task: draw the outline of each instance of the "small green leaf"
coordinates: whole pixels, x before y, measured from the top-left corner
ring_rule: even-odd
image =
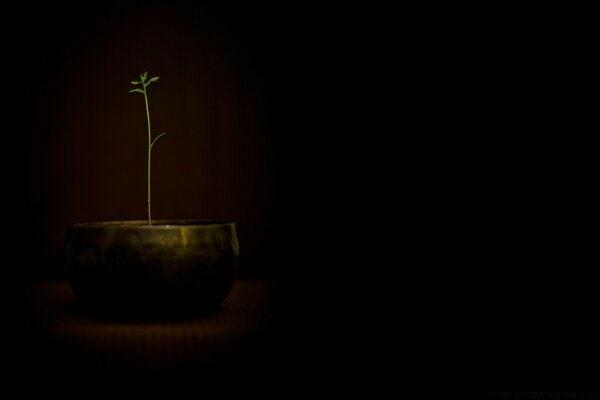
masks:
[[[152,148],[156,142],[156,141],[162,137],[167,133],[165,132],[162,133],[156,137],[152,141],[150,147]]]
[[[134,85],[140,84],[140,82],[136,81],[131,81],[131,84]]]
[[[138,88],[134,89],[133,89],[129,91],[129,93],[138,92],[144,94],[144,91]]]
[[[148,72],[144,72],[142,75],[144,81],[145,80],[146,80]]]
[[[145,87],[149,86],[151,83],[156,81],[160,78],[158,77],[154,77],[152,78],[145,83],[144,84]]]

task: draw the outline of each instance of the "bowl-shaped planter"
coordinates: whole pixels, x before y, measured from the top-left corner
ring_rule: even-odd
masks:
[[[82,304],[96,309],[114,311],[190,311],[214,309],[220,305],[231,290],[238,261],[239,250],[234,223],[217,221],[180,221],[154,221],[152,226],[147,225],[147,221],[126,221],[74,224],[67,227],[66,244],[66,272],[74,293]]]

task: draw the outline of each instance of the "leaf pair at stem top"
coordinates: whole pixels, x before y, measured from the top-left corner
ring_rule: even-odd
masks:
[[[133,85],[137,85],[142,84],[144,89],[148,86],[153,82],[155,82],[159,79],[158,75],[157,77],[153,77],[146,81],[147,77],[147,72],[143,72],[145,73],[140,74],[140,81],[131,81],[132,86]],[[135,92],[144,93],[144,90],[137,88],[136,88],[129,91],[131,93]]]

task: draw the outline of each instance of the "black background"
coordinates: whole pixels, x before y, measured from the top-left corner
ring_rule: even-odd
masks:
[[[481,38],[474,42],[476,51],[472,60],[478,68],[473,75],[473,90],[468,93],[481,103],[474,107],[469,127],[472,161],[481,168],[470,174],[468,207],[473,211],[474,242],[465,244],[465,251],[473,255],[473,269],[478,277],[466,283],[482,301],[472,308],[471,321],[481,321],[485,339],[478,343],[480,372],[476,374],[489,391],[598,391],[597,363],[599,355],[597,309],[598,305],[597,240],[594,227],[597,223],[597,192],[590,183],[596,181],[598,172],[597,139],[591,131],[595,112],[591,111],[588,92],[590,74],[587,48],[590,22],[573,10],[531,6],[497,9],[477,25]]]
[[[61,226],[73,212],[78,218],[143,219],[145,192],[121,182],[125,207],[112,200],[121,192],[107,193],[111,203],[72,206],[78,185],[68,189],[61,176],[44,170],[50,164],[38,160],[46,118],[55,119],[53,134],[61,135],[56,115],[69,116],[53,89],[66,82],[75,93],[83,78],[70,76],[82,64],[90,74],[96,70],[90,48],[111,49],[111,21],[124,21],[142,7],[149,20],[186,35],[212,52],[214,64],[192,63],[201,73],[194,84],[235,82],[232,95],[247,94],[249,102],[212,119],[215,125],[238,118],[250,130],[246,143],[234,128],[211,144],[221,146],[226,157],[243,156],[231,170],[220,171],[217,157],[211,170],[190,173],[211,194],[194,189],[194,199],[204,199],[201,207],[182,200],[178,212],[190,211],[200,218],[240,218],[240,243],[247,242],[246,274],[250,277],[272,277],[282,283],[290,338],[305,338],[296,350],[297,360],[315,359],[322,378],[334,365],[342,377],[354,377],[373,390],[398,380],[397,368],[382,368],[379,360],[406,360],[409,381],[417,373],[424,387],[460,383],[489,390],[597,390],[598,330],[596,175],[598,168],[590,84],[589,24],[557,9],[512,7],[465,10],[413,10],[326,4],[278,5],[197,4],[175,0],[168,7],[157,2],[105,2],[19,7],[4,37],[9,56],[5,60],[10,133],[4,134],[4,198],[14,243],[8,247],[27,261],[15,271],[29,279],[58,276]],[[130,70],[147,69],[162,76],[155,90],[164,129],[170,133],[159,146],[175,146],[170,127],[195,127],[193,118],[183,122],[169,106],[175,95],[214,112],[219,90],[196,99],[181,91],[168,93],[169,79],[180,88],[182,79],[192,75],[183,64],[173,61],[166,37],[150,56],[164,67],[162,71],[121,58],[115,74],[100,77],[99,93],[105,85],[126,97]],[[143,120],[127,121],[130,114],[141,112],[133,99],[119,97],[112,128],[134,129]],[[159,159],[166,172],[162,177],[157,165],[155,179],[181,193],[194,183],[170,183],[169,159]],[[157,214],[169,218],[159,204],[174,200],[155,187]],[[227,196],[220,197],[211,179],[226,179]],[[62,160],[61,146],[54,145],[50,159]],[[89,178],[107,191],[104,175]],[[228,65],[228,76],[209,66]],[[55,201],[49,207],[40,198],[47,194]],[[126,162],[108,172],[116,178]],[[456,372],[466,359],[468,373]],[[249,199],[240,207],[233,197]],[[97,70],[111,70],[104,60]],[[248,165],[255,167],[248,185]],[[74,117],[86,123],[85,111]],[[184,73],[169,77],[163,70]],[[59,218],[50,218],[58,207]],[[44,271],[44,259],[52,269]],[[115,90],[124,81],[124,91]]]
[[[301,265],[300,259],[328,262],[353,252],[369,252],[370,246],[354,246],[375,236],[363,227],[375,227],[387,214],[383,207],[390,199],[374,191],[377,185],[386,190],[390,183],[391,163],[397,161],[381,153],[386,147],[379,138],[389,135],[379,126],[387,115],[370,92],[386,65],[375,57],[391,26],[380,19],[384,10],[334,5],[279,5],[263,2],[249,6],[228,2],[85,2],[76,4],[20,5],[5,13],[14,22],[6,26],[6,81],[11,134],[6,134],[6,185],[11,194],[4,197],[13,207],[10,216],[24,266],[18,269],[25,279],[53,279],[62,277],[62,242],[66,225],[75,222],[142,219],[146,217],[146,130],[142,99],[126,92],[142,70],[162,77],[151,89],[150,100],[154,134],[168,132],[153,153],[153,217],[157,219],[183,218],[235,220],[242,245],[241,277],[273,277],[312,276],[314,272]],[[351,272],[351,267],[330,265],[329,270],[319,269],[322,280]]]
[[[21,24],[23,38],[17,51],[21,130],[19,135],[24,164],[19,168],[24,225],[29,227],[24,252],[25,276],[31,279],[61,278],[64,231],[67,224],[76,222],[142,219],[146,217],[146,156],[145,117],[142,98],[126,93],[143,70],[162,77],[149,95],[154,137],[163,130],[175,139],[163,141],[162,152],[156,147],[153,156],[153,219],[214,219],[235,220],[244,250],[239,277],[263,277],[276,275],[282,267],[274,254],[286,240],[282,231],[287,183],[297,156],[297,142],[309,141],[310,132],[301,135],[302,115],[314,113],[308,100],[309,58],[306,48],[311,38],[296,30],[299,16],[286,9],[273,9],[264,4],[250,7],[182,2],[167,4],[163,2],[84,2],[77,4],[38,5]],[[309,171],[306,184],[311,184]]]
[[[62,238],[67,223],[101,220],[145,219],[145,123],[141,99],[127,92],[140,71],[162,76],[149,93],[154,131],[168,131],[153,155],[153,218],[231,219],[237,222],[241,249],[240,278],[274,279],[281,286],[278,339],[290,353],[284,364],[267,368],[267,380],[290,375],[293,383],[307,388],[322,382],[332,387],[351,376],[361,376],[360,386],[368,384],[368,368],[387,332],[388,319],[378,319],[379,307],[392,292],[375,290],[372,281],[393,276],[382,263],[390,253],[383,243],[388,232],[380,226],[380,217],[393,218],[382,207],[389,199],[374,192],[377,181],[393,185],[387,163],[393,160],[378,153],[381,116],[369,114],[376,100],[368,94],[384,64],[374,60],[377,42],[372,40],[373,30],[389,28],[361,7],[314,4],[293,5],[175,2],[86,2],[74,4],[22,4],[7,10],[6,41],[7,113],[11,127],[5,143],[4,183],[11,236],[6,250],[15,256],[3,282],[9,303],[18,281],[62,279]],[[372,163],[383,168],[371,171]],[[310,374],[302,368],[308,362]]]

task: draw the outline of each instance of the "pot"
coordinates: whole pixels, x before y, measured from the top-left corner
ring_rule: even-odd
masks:
[[[232,288],[239,255],[239,247],[234,223],[221,221],[198,221],[175,220],[171,221],[154,221],[150,227],[146,221],[123,221],[73,224],[68,226],[66,237],[66,273],[73,291],[81,304],[100,310],[119,311],[162,311],[166,310],[189,311],[214,309],[220,306]]]

